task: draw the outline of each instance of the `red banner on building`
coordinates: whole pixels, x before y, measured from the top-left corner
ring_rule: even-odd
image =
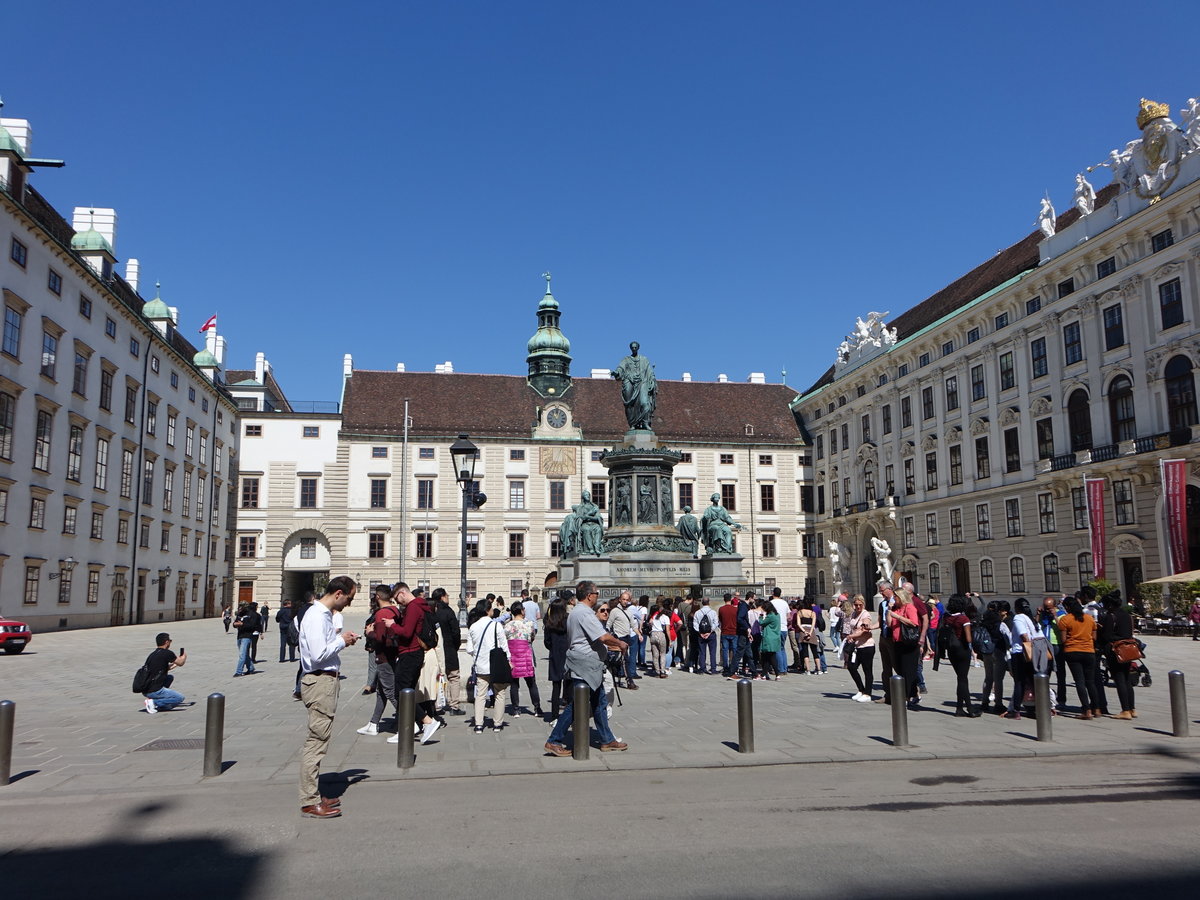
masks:
[[[1187,532],[1186,491],[1187,477],[1187,461],[1180,459],[1162,459],[1160,463],[1165,502],[1171,563],[1170,574],[1176,574],[1189,569],[1189,558]]]
[[[1094,577],[1100,579],[1106,578],[1106,551],[1104,501],[1105,478],[1085,478],[1085,486],[1088,514],[1088,520]]]

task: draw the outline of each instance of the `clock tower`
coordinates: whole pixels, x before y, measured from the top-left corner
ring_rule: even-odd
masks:
[[[552,294],[550,286],[551,276],[547,271],[543,276],[546,281],[546,291],[537,309],[538,328],[527,344],[528,384],[544,399],[560,398],[571,386],[570,367],[570,343],[559,327],[560,312],[558,303]]]

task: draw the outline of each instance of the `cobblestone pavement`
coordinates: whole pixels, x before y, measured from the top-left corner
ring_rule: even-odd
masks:
[[[396,746],[380,736],[358,736],[356,729],[368,721],[375,697],[361,695],[367,657],[359,647],[345,651],[341,699],[325,771],[369,771],[375,780],[574,770],[616,770],[904,759],[991,758],[1100,753],[1199,752],[1200,726],[1192,725],[1193,738],[1172,737],[1167,674],[1172,668],[1187,671],[1200,652],[1187,638],[1146,637],[1153,687],[1137,691],[1138,720],[1081,721],[1064,715],[1053,719],[1054,742],[1038,743],[1034,719],[954,718],[954,678],[948,666],[935,673],[925,663],[928,689],[921,711],[908,714],[911,748],[892,747],[889,707],[849,701],[855,689],[847,673],[833,665],[825,676],[788,675],[778,682],[754,682],[755,753],[737,753],[736,689],[732,680],[674,671],[669,679],[643,679],[637,692],[624,692],[612,718],[613,731],[630,745],[624,753],[601,753],[594,745],[586,762],[548,756],[542,748],[552,726],[529,714],[506,719],[502,733],[473,734],[467,717],[450,717],[427,746],[416,746],[416,766],[404,772],[397,767]],[[159,739],[204,738],[205,696],[216,691],[226,695],[223,781],[294,783],[305,726],[304,708],[290,696],[297,664],[278,664],[278,633],[272,630],[260,642],[260,674],[233,679],[237,643],[215,619],[36,635],[25,654],[0,657],[0,698],[17,702],[11,792],[99,792],[201,782],[202,750],[138,751]],[[173,686],[196,705],[149,716],[129,687],[133,674],[153,647],[154,635],[164,628],[189,655]],[[539,680],[545,704],[550,694],[540,651]],[[979,689],[982,669],[971,670],[971,685]],[[1193,724],[1200,710],[1200,696],[1192,699]],[[1075,693],[1069,682],[1066,702],[1073,708]]]

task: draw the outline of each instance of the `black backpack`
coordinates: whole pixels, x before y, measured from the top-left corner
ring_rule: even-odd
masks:
[[[438,644],[437,622],[432,609],[428,609],[423,616],[418,639],[424,651],[436,648]]]
[[[652,631],[652,625],[651,618],[648,614],[643,620],[641,626],[640,631],[643,636],[649,636]]]
[[[991,632],[988,628],[980,624],[972,629],[973,647],[975,652],[979,657],[990,656],[995,652],[995,645]]]
[[[138,694],[149,693],[150,672],[146,666],[143,666],[135,672],[132,683],[132,692]]]
[[[712,625],[710,616],[708,611],[706,610],[702,616],[698,630],[699,635],[706,635],[712,633]]]

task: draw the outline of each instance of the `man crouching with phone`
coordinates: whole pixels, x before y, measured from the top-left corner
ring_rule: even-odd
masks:
[[[320,795],[318,784],[320,764],[328,748],[339,694],[340,650],[357,642],[359,636],[348,630],[338,634],[333,622],[333,614],[341,612],[350,605],[356,591],[355,581],[347,576],[336,576],[327,583],[324,596],[315,601],[300,623],[299,647],[303,674],[300,681],[301,696],[308,713],[308,734],[302,749],[300,768],[301,816],[315,818],[333,818],[341,815],[341,798],[325,798]]]

